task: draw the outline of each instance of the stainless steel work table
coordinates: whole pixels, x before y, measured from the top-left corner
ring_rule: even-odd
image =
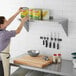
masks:
[[[62,59],[62,63],[60,64],[51,64],[43,68],[38,68],[25,65],[17,64],[13,63],[14,58],[11,58],[10,61],[10,68],[12,66],[16,66],[27,69],[32,70],[38,71],[50,74],[54,74],[62,76],[76,76],[76,69],[73,68],[73,65],[71,60],[66,60]],[[24,54],[20,56],[17,57],[20,57],[24,55]],[[15,58],[17,58],[16,56]]]

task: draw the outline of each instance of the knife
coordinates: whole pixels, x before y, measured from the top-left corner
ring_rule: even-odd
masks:
[[[58,38],[57,49],[61,48],[59,46],[59,32],[58,34]]]
[[[53,38],[52,37],[52,33],[51,33],[49,45],[49,48],[53,47],[52,46],[52,42]]]

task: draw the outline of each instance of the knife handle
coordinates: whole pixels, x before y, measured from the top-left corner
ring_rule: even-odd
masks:
[[[46,39],[46,47],[48,47],[48,41]]]
[[[52,45],[52,44],[50,41],[49,46],[50,49]]]
[[[55,42],[53,42],[53,48],[55,48]]]
[[[57,49],[59,49],[59,43],[57,43]]]
[[[43,45],[45,45],[45,40],[43,40]]]

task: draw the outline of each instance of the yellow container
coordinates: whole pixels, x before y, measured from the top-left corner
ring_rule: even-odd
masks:
[[[29,19],[33,19],[33,9],[29,9]]]
[[[33,9],[33,19],[36,20],[41,20],[41,9]]]
[[[45,9],[43,9],[42,12],[42,19],[45,20],[49,20],[49,10]]]
[[[23,10],[20,15],[22,19],[24,17],[25,17],[29,15],[29,9],[27,7],[23,7],[22,6]]]

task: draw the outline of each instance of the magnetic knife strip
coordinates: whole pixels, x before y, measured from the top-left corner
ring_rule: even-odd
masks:
[[[42,43],[47,49],[47,47],[52,48],[54,48],[59,49],[60,47],[60,42],[63,40],[60,38],[53,37],[55,38],[51,37],[46,37],[40,36],[40,39],[42,39]]]

